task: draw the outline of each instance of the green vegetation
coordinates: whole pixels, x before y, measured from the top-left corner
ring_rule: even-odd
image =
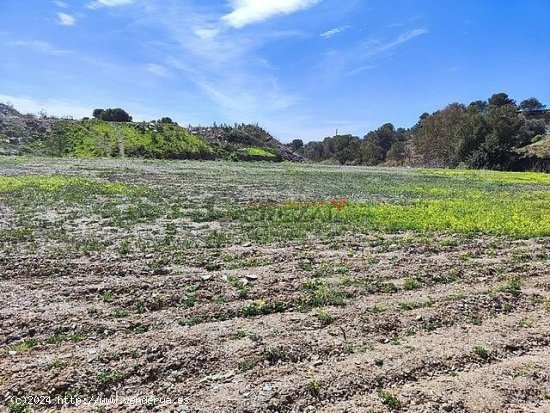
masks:
[[[489,358],[490,354],[488,350],[482,346],[478,346],[480,345],[474,347],[474,353],[480,358],[484,360],[486,360]]]
[[[257,300],[244,307],[241,311],[243,316],[247,317],[251,317],[270,314],[284,311],[284,303],[279,302],[269,303],[264,300]]]
[[[274,158],[277,156],[276,155],[261,148],[257,147],[252,147],[247,150],[248,155],[252,157],[269,158]]]
[[[321,390],[321,386],[319,382],[315,380],[311,380],[313,381],[308,382],[308,390],[311,395],[316,398],[319,398],[320,396]]]
[[[238,371],[242,373],[249,371],[249,370],[253,369],[258,362],[256,359],[246,359],[239,363],[238,367]]]
[[[10,413],[26,413],[31,412],[32,406],[28,404],[24,403],[10,403],[8,407]]]
[[[317,317],[321,324],[321,325],[326,326],[332,323],[333,321],[333,319],[329,312],[325,309],[321,309],[317,314]]]
[[[521,290],[522,282],[520,277],[518,276],[512,276],[500,287],[500,291],[509,293],[514,294],[519,294]]]
[[[201,318],[197,317],[189,317],[191,318],[186,318],[178,320],[178,324],[181,326],[187,326],[189,327],[197,325],[202,323],[203,321]]]
[[[330,232],[336,226],[341,229],[352,228],[364,230],[372,229],[390,232],[396,232],[409,230],[422,232],[443,231],[458,233],[481,233],[521,237],[550,236],[550,191],[548,187],[550,179],[546,174],[528,173],[524,174],[485,172],[424,170],[419,172],[424,182],[409,185],[387,182],[386,186],[371,186],[365,182],[372,198],[376,198],[376,192],[390,194],[397,198],[397,202],[347,202],[344,207],[335,206],[330,203],[292,203],[276,205],[261,205],[254,208],[236,209],[234,216],[248,225],[263,222],[262,233],[280,237],[297,238],[304,237],[309,233]]]
[[[85,120],[81,121],[60,121],[56,123],[50,138],[36,141],[33,147],[43,149],[48,153],[55,156],[96,157],[118,157],[122,156],[167,159],[207,159],[213,157],[213,151],[210,145],[201,139],[193,135],[183,128],[175,124],[154,122],[148,123],[116,123],[99,120]]]
[[[103,391],[116,384],[123,380],[123,375],[116,371],[111,369],[107,369],[98,374],[96,378],[97,383],[97,387],[99,391]]]
[[[54,117],[27,115],[23,115],[11,106],[0,103],[0,154],[31,155],[42,155],[62,157],[94,158],[98,157],[113,158],[192,159],[218,159],[248,161],[261,161],[278,162],[284,160],[296,161],[303,159],[291,149],[281,144],[259,125],[243,124],[231,126],[227,125],[183,128],[168,117],[148,122],[132,122],[132,117],[121,108],[111,109],[97,109],[93,111],[93,118],[84,118],[80,120],[59,119]]]
[[[422,286],[422,284],[417,280],[413,278],[406,278],[404,281],[404,286],[403,286],[405,290],[413,290],[420,289]]]
[[[393,410],[399,409],[401,407],[401,403],[397,397],[392,393],[386,390],[378,390],[378,395],[383,405],[384,405]]]
[[[409,129],[395,128],[390,122],[369,133],[362,138],[350,135],[338,135],[326,138],[321,142],[310,142],[302,147],[298,142],[288,145],[313,161],[354,165],[363,165],[372,166],[384,163],[389,166],[404,165],[416,165],[450,167],[455,168],[461,165],[471,168],[482,168],[502,170],[537,170],[550,171],[550,149],[544,137],[550,121],[550,117],[542,104],[533,97],[518,104],[505,93],[497,93],[485,101],[475,101],[468,105],[453,103],[431,114],[425,113],[421,115],[418,123]]]

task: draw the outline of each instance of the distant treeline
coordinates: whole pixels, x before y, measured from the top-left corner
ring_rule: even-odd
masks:
[[[506,170],[523,169],[550,169],[550,154],[543,154],[530,160],[526,155],[522,155],[518,149],[528,146],[543,138],[550,121],[550,116],[544,105],[536,98],[530,98],[518,104],[505,93],[498,93],[485,100],[476,101],[467,105],[455,103],[431,114],[425,113],[421,115],[419,122],[410,129],[396,128],[390,123],[384,125],[361,138],[350,135],[340,135],[326,138],[320,142],[311,142],[302,146],[300,141],[296,140],[289,144],[307,158],[317,162],[329,162],[353,165],[400,165],[404,164],[443,167],[462,167]]]

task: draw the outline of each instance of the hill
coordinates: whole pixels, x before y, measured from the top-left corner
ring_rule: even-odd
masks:
[[[30,154],[56,156],[95,157],[130,157],[168,159],[220,159],[254,161],[299,161],[303,158],[284,146],[258,125],[245,125],[184,128],[166,118],[158,121],[146,122],[112,122],[95,119],[72,120],[22,114],[9,105],[0,104],[0,154]]]
[[[396,128],[390,123],[384,124],[379,128],[366,134],[363,138],[351,135],[339,135],[326,138],[322,141],[311,141],[298,150],[307,158],[318,162],[373,166],[377,165],[392,166],[404,165],[409,166],[506,170],[535,170],[550,171],[550,153],[547,135],[550,131],[550,112],[537,98],[529,98],[518,104],[505,93],[493,94],[489,99],[475,101],[468,104],[452,103],[431,114],[423,113],[416,124],[408,129]]]
[[[189,127],[189,131],[195,135],[201,137],[214,147],[216,151],[220,156],[232,159],[247,160],[254,160],[260,158],[265,158],[278,159],[302,162],[305,158],[294,152],[288,147],[282,144],[259,125],[242,124],[233,126],[223,125],[215,125],[208,127]]]

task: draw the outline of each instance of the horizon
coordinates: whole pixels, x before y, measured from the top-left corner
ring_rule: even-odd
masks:
[[[388,122],[405,129],[414,125],[422,113],[435,111],[453,102],[465,103],[488,98],[494,93],[505,92],[518,101],[534,96],[546,104],[550,103],[550,90],[545,73],[550,64],[550,45],[546,26],[550,16],[550,3],[544,0],[507,4],[492,0],[482,3],[467,0],[458,5],[438,4],[425,0],[411,3],[401,0],[389,7],[380,0],[339,2],[332,0],[283,0],[267,2],[256,0],[217,0],[205,5],[195,0],[181,4],[172,0],[133,0],[31,1],[4,0],[0,13],[5,23],[0,33],[0,50],[5,61],[0,69],[0,102],[10,102],[18,111],[36,113],[42,109],[52,116],[91,117],[94,108],[120,107],[128,111],[136,121],[158,119],[166,115],[183,125],[258,123],[282,142],[320,140],[335,133],[362,136]]]

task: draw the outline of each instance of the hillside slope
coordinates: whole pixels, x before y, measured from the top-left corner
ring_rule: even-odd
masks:
[[[282,144],[265,130],[258,125],[244,124],[231,126],[223,125],[219,126],[215,125],[210,127],[189,127],[191,133],[204,139],[214,147],[221,156],[229,158],[235,158],[243,160],[254,160],[260,158],[268,158],[300,162],[306,159],[289,148]]]
[[[254,161],[280,161],[284,160],[299,161],[304,160],[275,139],[258,125],[241,125],[233,127],[194,127],[184,128],[173,122],[110,122],[94,119],[73,120],[23,115],[11,106],[0,104],[0,154],[22,154],[26,153],[40,155],[86,157],[132,157],[166,159],[220,159]]]
[[[176,124],[155,123],[116,123],[101,121],[95,120],[69,121],[60,121],[56,123],[50,135],[45,139],[35,142],[34,148],[44,148],[49,154],[59,156],[96,157],[113,157],[122,156],[167,159],[209,159],[214,157],[214,152],[209,144]]]

